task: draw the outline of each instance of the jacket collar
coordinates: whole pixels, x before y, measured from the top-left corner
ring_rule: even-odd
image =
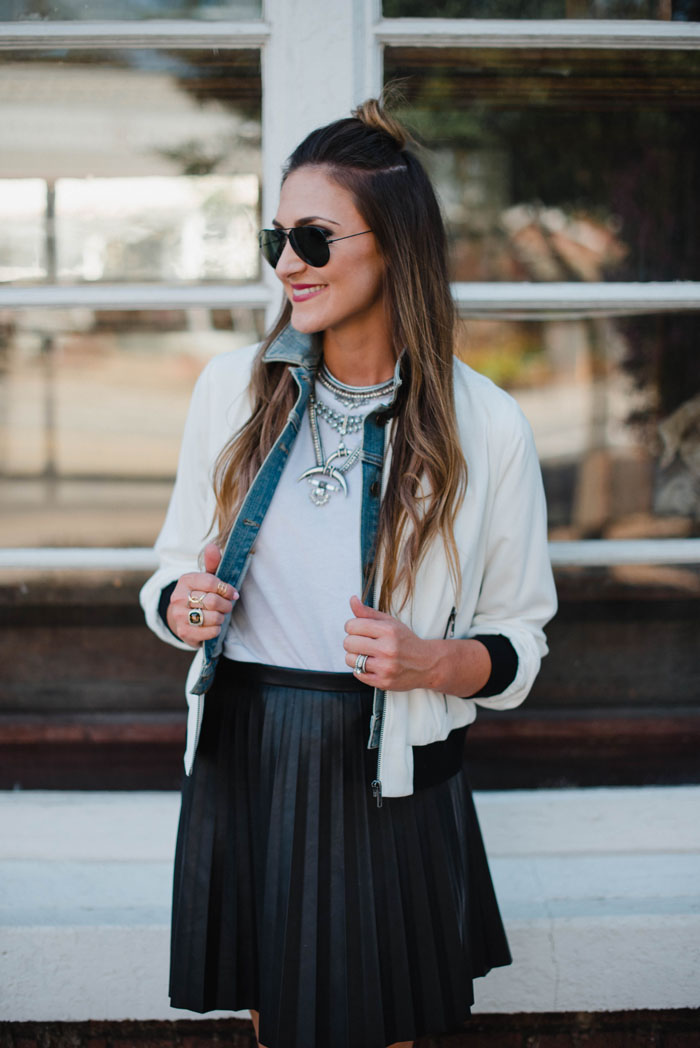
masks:
[[[267,348],[263,358],[267,362],[273,362],[280,361],[295,365],[300,365],[313,370],[319,365],[322,351],[320,337],[298,332],[289,323]],[[395,397],[401,382],[400,372],[401,362],[405,350],[402,350],[396,363],[394,372],[395,388],[392,403]]]
[[[289,323],[267,348],[263,358],[266,362],[275,362],[280,361],[315,369],[319,362],[321,354],[320,340],[311,335],[298,332]]]

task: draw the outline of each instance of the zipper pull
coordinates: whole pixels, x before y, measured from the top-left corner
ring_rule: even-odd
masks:
[[[448,619],[443,636],[443,639],[453,639],[455,630],[456,614],[456,607],[453,605]]]
[[[371,786],[373,795],[376,800],[378,808],[381,808],[383,803],[382,796],[382,782],[378,779],[372,780]]]

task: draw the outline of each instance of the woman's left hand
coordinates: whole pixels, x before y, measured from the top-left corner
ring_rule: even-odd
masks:
[[[368,655],[364,672],[356,675],[369,685],[385,690],[399,691],[435,686],[437,666],[440,656],[435,642],[421,639],[405,625],[391,616],[363,604],[357,597],[353,596],[349,602],[355,617],[345,623],[346,636],[344,642],[346,664],[355,671],[357,655]]]

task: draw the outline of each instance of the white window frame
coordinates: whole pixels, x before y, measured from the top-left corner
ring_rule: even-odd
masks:
[[[138,49],[261,49],[263,174],[262,179],[262,211],[265,224],[274,216],[282,163],[295,144],[311,129],[350,110],[354,104],[381,91],[383,49],[387,46],[498,48],[700,49],[700,23],[629,20],[511,20],[382,18],[381,0],[324,0],[322,17],[316,17],[314,0],[308,0],[309,17],[288,0],[264,0],[260,20],[212,22],[169,20],[129,22],[0,22],[0,50],[133,48]],[[455,283],[452,291],[461,314],[512,319],[700,311],[700,281],[637,283]],[[0,287],[0,309],[89,307],[125,310],[148,308],[264,308],[269,323],[279,309],[280,293],[273,272],[266,266],[260,282],[234,287],[222,283],[193,286],[130,284],[66,286]],[[700,539],[609,541],[552,543],[553,562],[560,564],[680,563],[700,562]],[[0,568],[137,568],[152,566],[152,552],[145,550],[15,550],[0,550]]]

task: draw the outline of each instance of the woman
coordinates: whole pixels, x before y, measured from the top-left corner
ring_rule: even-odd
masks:
[[[512,399],[453,358],[454,317],[447,276],[445,231],[432,187],[398,123],[371,100],[355,113],[309,135],[287,162],[274,228],[260,233],[261,249],[283,284],[286,300],[280,319],[262,346],[223,355],[210,363],[197,383],[188,417],[173,498],[157,545],[162,565],[142,591],[148,623],[165,641],[197,650],[189,680],[188,745],[174,884],[171,977],[172,1005],[198,1011],[251,1008],[259,1043],[270,1048],[382,1048],[461,1026],[473,1004],[472,979],[510,960],[463,765],[464,736],[478,704],[508,709],[525,699],[546,649],[542,627],[555,611],[541,479],[528,425]]]

